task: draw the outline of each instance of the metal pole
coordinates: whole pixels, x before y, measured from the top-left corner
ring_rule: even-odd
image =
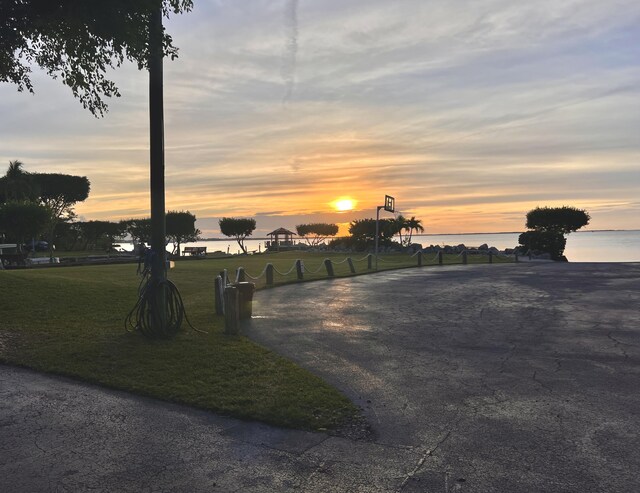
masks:
[[[377,206],[376,213],[376,223],[375,244],[375,269],[377,272],[378,268],[378,256],[379,234],[379,213],[382,208],[384,208],[384,206]]]
[[[153,253],[151,260],[151,282],[155,284],[165,281],[167,277],[166,264],[165,238],[166,234],[165,215],[164,143],[163,100],[163,40],[162,9],[159,5],[150,16],[149,23],[149,110],[150,132],[150,176],[151,216],[151,249]],[[154,329],[158,333],[164,333],[167,325],[167,311],[165,289],[156,289],[157,297],[155,301],[156,309],[151,318],[158,326]]]

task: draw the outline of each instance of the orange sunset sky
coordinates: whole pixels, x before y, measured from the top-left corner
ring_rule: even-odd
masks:
[[[181,57],[165,63],[166,200],[168,209],[194,212],[204,236],[217,236],[219,217],[256,217],[258,237],[278,227],[322,221],[345,224],[354,219],[374,216],[386,193],[395,197],[398,212],[422,219],[428,233],[522,231],[526,211],[536,206],[570,205],[588,210],[593,218],[588,229],[640,229],[640,30],[640,3],[633,1],[510,2],[505,0],[479,2],[415,1],[201,1],[192,12],[165,21]],[[93,185],[89,199],[75,208],[81,219],[119,219],[149,215],[147,77],[130,64],[109,73],[120,89],[123,97],[109,101],[110,112],[97,120],[76,101],[66,87],[34,68],[35,95],[20,93],[10,84],[0,84],[0,164],[6,167],[15,158],[24,162],[26,171],[57,172],[86,175]],[[337,200],[353,199],[353,210],[337,211]]]

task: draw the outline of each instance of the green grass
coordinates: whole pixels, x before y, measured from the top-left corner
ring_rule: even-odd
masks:
[[[178,261],[169,276],[181,291],[189,318],[197,328],[207,330],[207,335],[186,328],[171,341],[148,341],[139,334],[126,332],[123,319],[136,301],[138,281],[135,264],[67,267],[0,271],[0,361],[73,377],[110,387],[186,404],[245,419],[254,419],[277,425],[307,429],[335,428],[359,415],[359,411],[346,397],[314,375],[244,337],[223,335],[223,319],[214,315],[213,279],[225,267],[231,273],[241,264],[252,277],[257,277],[269,261],[281,272],[289,271],[296,258],[303,258],[307,269],[316,270],[327,256],[337,261],[345,258],[344,254],[320,254],[290,252],[229,258]],[[403,267],[417,263],[407,255],[387,255],[379,265],[381,269]],[[275,275],[276,284],[296,282],[295,270],[287,276]],[[336,266],[336,276],[350,275],[346,262]],[[323,269],[313,276],[305,272],[305,279],[327,277]],[[356,263],[357,272],[366,271],[366,259]],[[258,288],[266,286],[263,277],[257,281]]]

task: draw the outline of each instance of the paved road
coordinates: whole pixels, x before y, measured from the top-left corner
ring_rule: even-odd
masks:
[[[524,264],[414,269],[346,279],[289,286],[257,293],[254,317],[245,333],[324,376],[362,406],[373,430],[372,442],[284,430],[218,417],[210,414],[0,365],[0,491],[252,491],[383,492],[636,492],[640,483],[640,396],[640,264]]]

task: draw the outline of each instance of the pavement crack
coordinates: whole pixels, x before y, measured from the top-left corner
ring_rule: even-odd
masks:
[[[634,346],[631,344],[625,343],[617,339],[612,335],[613,331],[614,330],[610,330],[607,334],[607,338],[609,338],[613,343],[614,341],[614,346],[619,349],[622,353],[625,359],[629,359],[629,356],[627,352],[624,347],[625,346]]]
[[[425,463],[429,457],[432,457],[435,452],[449,439],[453,432],[457,427],[462,418],[459,418],[454,424],[451,429],[447,430],[443,437],[430,449],[427,449],[423,455],[422,455],[413,469],[407,473],[400,486],[396,489],[396,493],[401,492],[414,475],[415,476]]]

